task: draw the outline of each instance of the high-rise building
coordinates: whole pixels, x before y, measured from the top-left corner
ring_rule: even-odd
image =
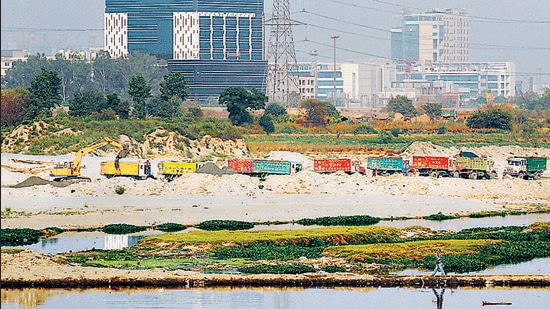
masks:
[[[469,62],[469,18],[464,10],[454,9],[432,9],[422,13],[411,13],[403,16],[403,26],[391,29],[391,55],[394,62],[406,64],[408,66],[412,63],[428,64],[435,63],[452,63]]]
[[[264,58],[264,49],[263,0],[105,0],[105,47],[112,57],[119,57],[134,53],[150,54],[167,61],[169,71],[183,72],[189,83],[189,98],[199,102],[217,98],[220,92],[231,86],[241,86],[249,89],[254,88],[265,92],[265,78],[267,71],[267,63]]]

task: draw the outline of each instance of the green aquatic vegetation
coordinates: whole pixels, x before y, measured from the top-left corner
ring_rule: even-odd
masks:
[[[154,226],[154,229],[166,232],[175,232],[185,230],[187,227],[184,225],[176,223],[165,223],[161,224]]]
[[[365,215],[356,215],[354,216],[347,216],[327,217],[323,217],[312,219],[304,218],[306,219],[301,219],[296,223],[306,226],[314,225],[329,226],[354,226],[373,225],[378,223],[382,219]]]
[[[235,246],[225,247],[215,250],[214,257],[218,259],[223,259],[242,258],[252,260],[279,260],[283,261],[297,259],[301,257],[312,258],[319,258],[325,246],[303,246],[291,244],[287,245],[263,244],[253,244],[248,246]]]
[[[227,220],[211,220],[207,221],[204,221],[194,227],[204,230],[210,231],[229,230],[245,230],[252,229],[255,225],[252,223],[243,221]]]
[[[423,217],[423,219],[437,221],[441,221],[445,220],[454,219],[458,218],[458,216],[448,215],[443,214],[442,212],[438,212],[437,214],[434,214]]]
[[[254,243],[294,244],[301,243],[306,244],[320,240],[336,244],[363,243],[392,242],[399,240],[401,236],[401,232],[398,228],[379,226],[337,226],[333,227],[327,227],[291,230],[267,230],[233,231],[226,230],[216,231],[201,231],[197,230],[182,234],[172,234],[170,233],[156,236],[148,237],[144,240],[140,241],[139,245],[147,243],[148,244],[172,242],[183,244],[207,244],[218,245],[226,243],[232,243],[238,245],[247,245]]]
[[[110,225],[105,225],[102,229],[102,231],[108,234],[127,234],[139,232],[144,231],[148,228],[144,226],[139,226],[127,224],[108,224]]]
[[[1,229],[0,238],[0,242],[1,246],[13,246],[30,245],[38,242],[40,238],[44,235],[42,231],[28,228],[16,228],[14,229],[9,228],[5,229]]]

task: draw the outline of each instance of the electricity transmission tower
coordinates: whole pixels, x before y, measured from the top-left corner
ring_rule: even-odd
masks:
[[[290,9],[289,0],[273,0],[273,7],[271,19],[267,20],[265,24],[271,26],[267,58],[268,62],[269,70],[267,78],[267,94],[270,100],[280,102],[287,103],[291,103],[291,95],[294,91],[299,92],[297,80],[298,76],[292,73],[297,70],[297,63],[292,31],[292,25],[298,25],[299,23],[290,19]]]

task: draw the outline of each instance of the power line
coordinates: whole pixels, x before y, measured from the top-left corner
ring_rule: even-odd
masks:
[[[356,23],[334,17],[329,16],[317,13],[307,10],[303,9],[297,13],[305,13],[319,17],[338,22],[343,23],[347,25],[352,25],[364,28],[373,30],[382,31],[388,34],[388,29],[384,29],[368,26],[364,24]],[[515,49],[519,50],[523,49],[528,50],[550,50],[550,47],[532,46],[503,45],[494,44],[480,43],[470,42],[469,45],[472,46],[481,46],[492,47],[486,50],[491,50],[499,48]],[[314,27],[326,30],[336,31],[340,33],[344,33],[349,34],[360,37],[371,38],[388,41],[391,41],[391,39],[363,34],[346,30],[340,30],[336,28],[332,28],[318,25],[311,23],[301,22],[305,25],[308,25]],[[473,49],[485,49],[477,47]],[[333,2],[339,2],[338,0]]]
[[[479,21],[480,22],[504,23],[514,23],[537,24],[550,24],[550,20],[530,20],[520,19],[500,18],[480,16],[472,15],[467,15],[471,18]],[[388,1],[378,0],[370,0],[377,3],[393,6],[404,9],[408,9],[420,11],[426,10],[421,8],[410,6],[402,5],[394,3]]]

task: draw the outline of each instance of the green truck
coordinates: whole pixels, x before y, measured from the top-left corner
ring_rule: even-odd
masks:
[[[514,156],[507,159],[507,165],[503,173],[503,176],[508,176],[515,177],[525,179],[541,179],[542,173],[546,170],[547,162],[547,158],[543,157]]]
[[[461,151],[455,158],[456,163],[455,166],[455,170],[452,174],[455,178],[484,179],[490,179],[498,177],[498,173],[494,166],[494,162],[491,158],[485,157],[486,156],[481,157],[471,152]]]

